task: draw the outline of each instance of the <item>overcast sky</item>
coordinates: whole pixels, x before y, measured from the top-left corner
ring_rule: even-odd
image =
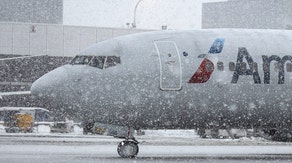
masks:
[[[161,29],[161,25],[167,25],[169,29],[196,29],[201,28],[201,7],[203,2],[225,1],[227,0],[142,0],[137,9],[136,18],[136,22],[137,28],[150,29]],[[127,28],[126,23],[133,23],[134,11],[135,6],[139,0],[64,0],[64,16],[63,21],[65,25],[74,25],[91,26],[106,27]]]

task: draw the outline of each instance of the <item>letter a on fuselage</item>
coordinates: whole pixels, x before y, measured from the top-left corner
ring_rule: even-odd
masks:
[[[244,48],[239,48],[238,54],[235,71],[234,72],[231,83],[237,84],[235,83],[237,83],[240,76],[243,75],[252,75],[255,84],[261,84],[261,80],[259,74],[257,70],[257,66],[258,65],[254,64],[252,57],[249,54],[246,48],[242,47]],[[246,62],[243,62],[243,58],[245,58],[247,62],[248,64],[246,64]],[[247,65],[249,66],[249,69],[246,68]]]

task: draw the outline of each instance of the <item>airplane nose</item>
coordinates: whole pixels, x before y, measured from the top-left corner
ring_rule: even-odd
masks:
[[[31,94],[38,97],[56,97],[58,92],[62,91],[61,90],[60,88],[66,86],[66,81],[68,81],[68,68],[65,67],[67,66],[62,66],[44,75],[34,82],[31,87]]]

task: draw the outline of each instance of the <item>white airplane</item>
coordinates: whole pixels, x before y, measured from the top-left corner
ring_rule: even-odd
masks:
[[[222,127],[259,127],[267,128],[267,131],[284,131],[291,135],[292,108],[292,31],[278,30],[254,30],[232,29],[220,29],[216,30],[164,31],[148,32],[124,36],[100,42],[86,49],[76,56],[70,64],[58,68],[46,74],[32,84],[31,90],[32,94],[52,103],[55,107],[79,118],[90,119],[104,123],[147,129],[177,129],[207,128],[209,124],[218,124]],[[129,136],[118,145],[118,152],[121,157],[135,157],[138,152],[138,143],[134,138]]]

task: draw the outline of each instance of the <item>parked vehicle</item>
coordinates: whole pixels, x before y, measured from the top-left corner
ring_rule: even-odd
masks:
[[[34,127],[35,123],[42,122],[49,122],[50,120],[50,115],[48,110],[43,108],[31,107],[1,107],[0,110],[0,121],[2,121],[5,128],[5,131],[9,133],[14,132],[32,132]]]

